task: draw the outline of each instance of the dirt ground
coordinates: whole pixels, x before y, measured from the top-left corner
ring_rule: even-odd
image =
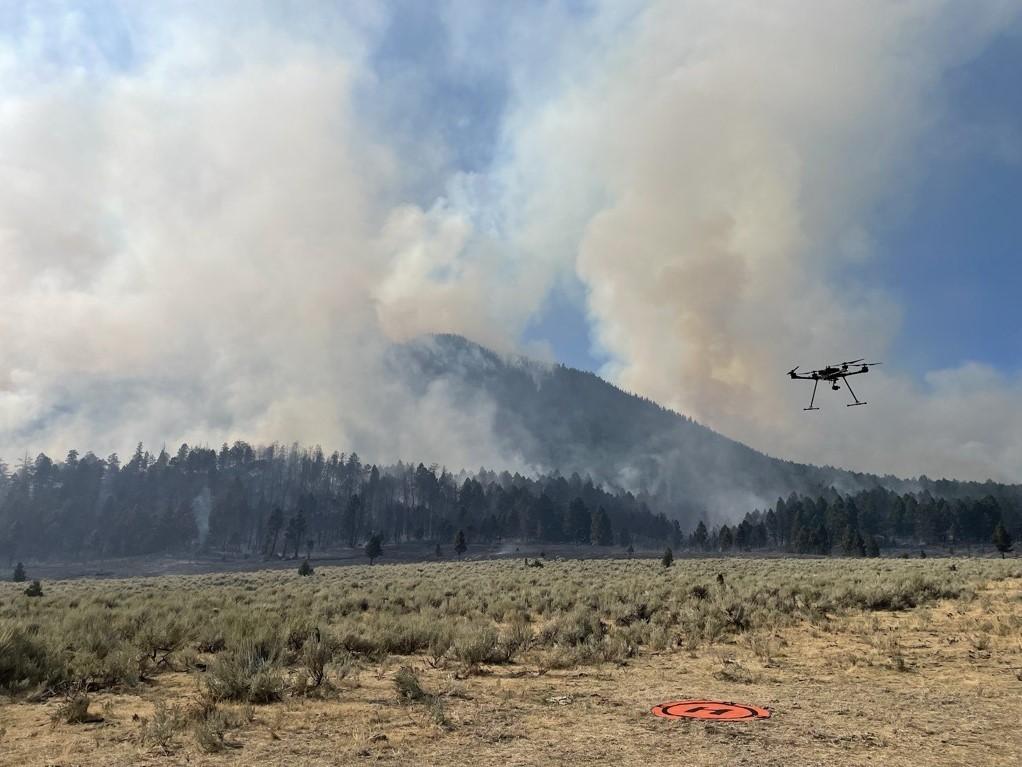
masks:
[[[75,765],[434,765],[471,764],[507,767],[554,764],[677,765],[978,765],[1016,767],[1022,763],[1022,731],[1017,718],[1022,695],[1022,639],[1015,628],[1022,606],[1022,579],[992,582],[969,604],[946,602],[905,612],[857,614],[765,635],[754,634],[696,652],[646,653],[624,664],[543,672],[536,663],[488,667],[468,676],[456,667],[433,669],[422,659],[392,658],[337,683],[336,691],[324,699],[301,698],[251,709],[251,722],[229,732],[226,752],[202,754],[185,731],[164,751],[139,745],[140,718],[152,717],[156,700],[185,704],[195,698],[195,680],[186,673],[165,673],[135,694],[95,694],[91,710],[104,716],[103,722],[74,725],[50,722],[57,702],[0,704],[0,765],[71,767]],[[685,698],[710,698],[768,707],[773,715],[769,720],[720,723],[673,721],[654,717],[649,710],[658,703]],[[447,724],[439,724],[424,703],[401,703],[394,689],[394,673],[411,662],[427,692],[441,696]]]
[[[268,560],[258,556],[243,556],[233,552],[223,555],[205,552],[191,556],[177,555],[146,555],[108,559],[95,559],[79,562],[25,562],[31,577],[44,580],[105,579],[261,571],[268,570],[295,570],[301,560],[293,558],[276,558]],[[573,559],[590,559],[601,558],[600,550],[587,545],[524,543],[508,544],[475,544],[462,559],[467,562],[480,560],[534,558],[539,557]],[[387,546],[378,562],[385,564],[437,561],[434,543],[404,543],[398,546]],[[346,547],[315,553],[310,561],[314,567],[364,565],[369,561],[362,547]],[[663,549],[635,551],[635,558],[660,558]],[[618,547],[609,547],[602,554],[602,558],[623,558],[625,551]],[[448,545],[442,559],[453,559],[453,552]],[[688,558],[697,558],[701,555],[687,554]]]

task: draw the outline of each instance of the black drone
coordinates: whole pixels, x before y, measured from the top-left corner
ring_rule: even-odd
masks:
[[[817,410],[821,408],[813,407],[817,386],[821,380],[830,383],[833,390],[840,389],[839,379],[843,380],[855,402],[846,404],[848,407],[868,404],[863,401],[859,401],[847,379],[850,376],[869,372],[870,367],[882,364],[878,362],[866,363],[861,359],[829,365],[822,369],[810,371],[805,374],[797,374],[798,365],[787,374],[793,379],[814,381],[814,386],[810,404],[805,410]],[[859,368],[850,370],[850,365]]]

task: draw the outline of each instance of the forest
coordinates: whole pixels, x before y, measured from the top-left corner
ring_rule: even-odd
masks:
[[[949,554],[964,553],[974,547],[992,547],[995,537],[1001,541],[997,548],[1010,547],[1011,539],[1018,537],[1022,523],[1021,504],[1017,491],[1004,486],[997,495],[950,498],[936,496],[930,491],[900,494],[880,487],[850,495],[834,492],[815,498],[792,495],[764,511],[756,510],[746,514],[740,523],[710,531],[700,522],[687,541],[692,548],[720,551],[769,549],[804,554],[859,556],[877,556],[882,548],[913,545],[945,547]]]
[[[386,467],[362,462],[358,455],[276,444],[257,448],[241,441],[217,450],[183,445],[172,455],[163,449],[155,455],[140,445],[125,464],[114,454],[104,458],[70,451],[62,462],[43,455],[23,459],[13,470],[0,462],[0,555],[9,560],[52,559],[79,560],[161,553],[219,552],[251,556],[296,558],[343,547],[359,547],[374,537],[387,544],[422,542],[450,544],[460,533],[468,543],[540,542],[724,552],[768,549],[805,554],[868,555],[893,546],[989,546],[999,524],[1016,539],[1022,522],[1022,498],[1016,486],[932,482],[919,493],[900,493],[880,487],[845,496],[831,490],[815,498],[793,494],[764,511],[752,510],[736,525],[709,526],[702,520],[687,532],[673,515],[652,509],[649,497],[600,486],[578,474],[529,476],[484,470],[453,473],[435,465],[400,463]],[[991,492],[966,496],[965,489],[977,487]]]

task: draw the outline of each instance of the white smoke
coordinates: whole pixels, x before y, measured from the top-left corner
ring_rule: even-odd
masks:
[[[339,15],[311,3],[294,15],[269,2],[131,12],[131,62],[116,67],[75,5],[31,6],[21,32],[0,41],[0,456],[67,449],[126,450],[142,438],[147,444],[300,441],[363,451],[379,461],[408,456],[460,466],[517,466],[518,458],[497,449],[488,402],[459,403],[439,385],[422,402],[389,377],[383,362],[388,343],[431,331],[459,332],[504,352],[522,348],[521,336],[559,279],[580,279],[588,291],[588,312],[613,380],[773,454],[871,471],[1017,480],[1022,464],[1022,383],[975,363],[914,380],[891,365],[858,379],[871,407],[846,411],[832,394],[821,412],[802,417],[808,389],[784,379],[783,370],[861,355],[884,359],[898,333],[899,308],[883,288],[847,285],[839,275],[847,264],[882,256],[871,243],[870,218],[879,207],[904,207],[914,187],[915,144],[943,121],[941,82],[947,72],[981,51],[1019,12],[1011,2],[720,3],[703,0],[603,4],[584,16],[554,5],[500,11],[498,23],[469,4],[443,4],[451,66],[505,70],[511,92],[491,167],[470,174],[451,166],[452,149],[434,129],[390,135],[366,117],[375,96],[400,106],[401,89],[385,92],[367,59],[398,7],[350,4]]]
[[[402,457],[470,465],[516,465],[516,458],[496,451],[486,403],[453,402],[438,388],[421,403],[387,375],[382,362],[388,343],[428,330],[473,328],[479,339],[510,349],[515,332],[481,310],[488,298],[433,278],[436,268],[451,264],[472,232],[464,217],[439,203],[426,212],[400,198],[406,170],[392,150],[369,133],[353,104],[353,83],[366,75],[358,46],[315,45],[260,23],[210,17],[205,25],[186,15],[158,21],[135,42],[146,51],[131,71],[65,68],[50,73],[38,43],[0,49],[0,348],[0,454],[78,449],[122,450],[142,438],[147,444],[210,443],[243,438],[258,442],[295,440],[364,451],[379,461]],[[29,25],[72,49],[83,37],[66,18]],[[368,31],[335,28],[333,39]],[[54,32],[59,20],[72,31]]]
[[[202,491],[193,499],[191,506],[192,511],[195,521],[198,534],[198,540],[200,548],[204,547],[208,538],[210,522],[210,516],[212,508],[212,500],[210,491],[208,487],[204,487]]]
[[[589,290],[588,306],[601,346],[614,357],[606,372],[626,388],[656,399],[772,454],[884,473],[947,475],[1017,481],[1022,467],[1022,385],[972,363],[913,382],[887,356],[899,326],[899,309],[881,286],[863,288],[840,278],[844,267],[874,256],[868,224],[879,207],[900,205],[913,190],[916,143],[942,123],[941,77],[981,51],[1019,12],[1018,3],[963,4],[950,2],[741,3],[652,1],[620,27],[598,63],[585,53],[575,56],[578,67],[555,101],[528,101],[515,119],[513,178],[544,204],[525,208],[526,231],[540,236],[539,246],[559,244],[567,225],[577,238],[575,268]],[[804,415],[810,388],[788,381],[783,371],[865,355],[889,364],[853,381],[873,409],[845,410],[846,393],[821,392],[824,411]]]

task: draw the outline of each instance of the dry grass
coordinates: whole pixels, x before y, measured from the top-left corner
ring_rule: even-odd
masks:
[[[505,562],[318,569],[310,578],[280,572],[45,584],[46,597],[29,599],[4,584],[0,590],[0,680],[6,672],[11,702],[0,704],[0,765],[408,764],[678,764],[754,764],[1017,765],[1022,745],[1012,703],[1022,692],[1022,569],[1016,560],[958,560],[956,571],[934,559],[924,561],[786,560],[677,561],[667,572],[656,563],[629,561],[553,562],[536,569]],[[648,713],[655,703],[687,696],[744,701],[774,709],[769,721],[710,725],[659,720]],[[103,712],[102,720],[71,725],[61,706],[86,690],[91,710]]]

